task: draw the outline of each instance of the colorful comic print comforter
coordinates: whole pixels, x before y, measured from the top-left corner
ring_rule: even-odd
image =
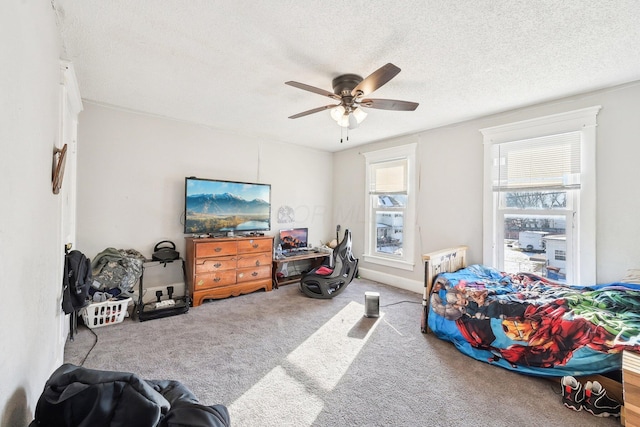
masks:
[[[621,369],[622,349],[640,351],[640,284],[614,283],[589,287],[563,285],[530,273],[508,274],[482,265],[473,265],[454,273],[442,273],[436,277],[426,310],[428,326],[439,338],[453,342],[461,352],[476,359],[526,374],[541,376],[587,375],[604,373]]]

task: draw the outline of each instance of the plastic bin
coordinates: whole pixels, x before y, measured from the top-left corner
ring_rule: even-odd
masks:
[[[82,310],[82,317],[85,324],[91,329],[95,328],[119,323],[123,321],[126,316],[128,306],[132,299],[130,296],[129,298],[116,300],[112,300],[96,303],[92,303]]]

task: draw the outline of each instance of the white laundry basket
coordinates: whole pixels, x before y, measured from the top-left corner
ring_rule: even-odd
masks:
[[[91,329],[95,328],[119,323],[123,321],[127,314],[127,307],[132,300],[129,296],[129,298],[117,300],[110,300],[91,304],[82,310],[82,317],[85,324]]]

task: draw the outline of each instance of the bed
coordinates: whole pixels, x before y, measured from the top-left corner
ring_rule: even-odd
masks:
[[[640,351],[640,284],[614,283],[589,287],[570,287],[530,273],[507,274],[483,265],[467,265],[465,245],[423,255],[425,270],[424,306],[421,329],[425,333],[431,332],[441,339],[451,341],[460,352],[475,359],[521,373],[544,377],[583,376],[621,372],[623,350]]]

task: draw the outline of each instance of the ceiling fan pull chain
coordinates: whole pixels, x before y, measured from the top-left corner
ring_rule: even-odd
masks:
[[[349,140],[349,127],[345,128],[341,127],[341,136],[340,143],[343,143],[343,134],[345,131],[346,128],[346,139],[347,143]]]

